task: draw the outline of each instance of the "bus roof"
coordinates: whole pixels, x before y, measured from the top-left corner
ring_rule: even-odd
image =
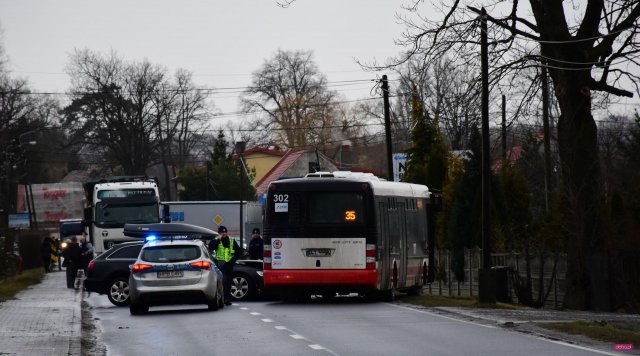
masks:
[[[307,174],[304,178],[295,178],[271,182],[277,184],[287,183],[287,181],[294,182],[299,182],[315,180],[331,181],[336,179],[357,182],[365,182],[370,184],[375,195],[382,196],[393,196],[416,197],[428,198],[430,193],[428,187],[424,185],[409,183],[387,181],[369,173],[342,171],[335,171],[333,172],[319,172]]]

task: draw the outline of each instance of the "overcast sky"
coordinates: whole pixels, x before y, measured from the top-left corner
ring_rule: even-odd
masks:
[[[69,81],[64,69],[73,50],[86,48],[106,54],[112,50],[129,62],[147,59],[152,63],[165,66],[172,74],[178,67],[192,71],[196,85],[222,89],[211,96],[220,114],[238,112],[237,98],[242,89],[251,83],[251,73],[259,69],[265,60],[272,58],[276,50],[313,50],[320,72],[326,74],[332,88],[338,91],[348,100],[371,98],[372,82],[344,83],[337,82],[380,78],[383,73],[364,72],[355,62],[355,58],[368,63],[374,60],[382,62],[399,54],[404,49],[393,44],[405,28],[396,18],[406,0],[297,0],[288,8],[280,8],[274,0],[0,0],[0,23],[3,33],[0,39],[10,60],[9,67],[15,76],[28,77],[32,90],[40,92],[66,92],[69,88]],[[638,97],[608,106],[615,111],[630,114],[638,107]],[[213,124],[218,127],[239,116],[231,114],[215,119]],[[423,6],[419,15],[427,15]],[[606,115],[595,110],[596,117]]]
[[[9,66],[14,76],[27,77],[34,91],[51,92],[63,92],[69,89],[69,81],[64,69],[73,50],[87,48],[107,54],[113,49],[120,56],[130,61],[138,61],[146,58],[152,63],[166,66],[172,74],[179,67],[193,72],[195,84],[218,88],[236,88],[250,85],[251,74],[278,50],[313,50],[319,70],[327,75],[329,82],[377,78],[380,74],[364,72],[353,60],[371,61],[375,59],[383,61],[398,54],[403,49],[393,44],[404,28],[397,23],[396,13],[401,11],[402,1],[386,0],[299,0],[287,8],[278,7],[274,0],[137,0],[0,0],[0,25],[3,29],[2,42],[10,61]],[[349,100],[369,97],[373,83],[365,83],[334,87]],[[237,112],[237,91],[217,94],[211,98],[222,113]]]

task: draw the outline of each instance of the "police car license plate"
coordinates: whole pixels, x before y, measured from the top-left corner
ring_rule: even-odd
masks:
[[[159,279],[160,278],[168,278],[183,277],[183,271],[158,271],[157,275]]]

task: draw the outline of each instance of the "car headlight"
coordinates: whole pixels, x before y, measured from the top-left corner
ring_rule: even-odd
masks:
[[[67,247],[67,242],[63,242],[62,244],[61,242],[61,248],[63,249]]]
[[[261,277],[263,277],[263,271],[256,271],[257,274]]]

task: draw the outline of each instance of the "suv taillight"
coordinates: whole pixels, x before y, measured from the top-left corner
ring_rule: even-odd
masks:
[[[93,270],[94,266],[95,266],[95,262],[92,260],[89,264],[87,268],[89,270]]]

